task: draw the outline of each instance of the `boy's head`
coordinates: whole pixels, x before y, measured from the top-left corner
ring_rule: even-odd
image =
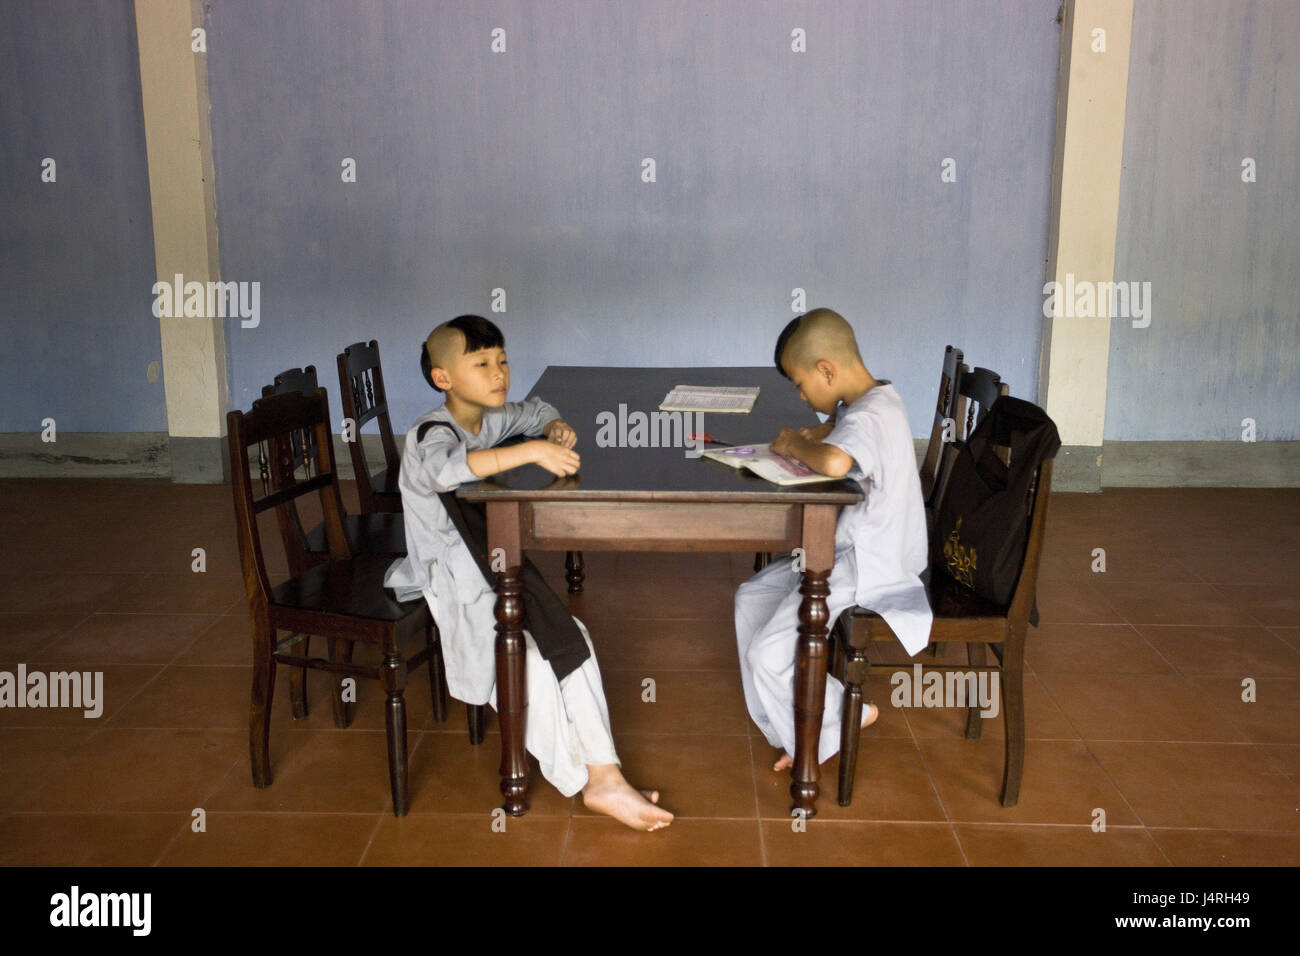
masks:
[[[435,328],[422,346],[420,360],[422,376],[438,392],[452,392],[459,398],[483,405],[498,406],[504,403],[509,387],[509,370],[504,347],[504,338],[499,328],[488,319],[474,315],[462,315]]]
[[[801,398],[817,411],[829,415],[844,396],[845,386],[861,381],[863,373],[870,380],[860,355],[852,328],[842,316],[830,309],[817,308],[790,321],[780,334],[774,352],[774,361],[778,370],[799,388]]]

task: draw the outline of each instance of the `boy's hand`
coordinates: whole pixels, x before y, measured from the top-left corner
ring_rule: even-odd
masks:
[[[560,419],[554,419],[543,428],[543,433],[549,441],[567,448],[573,448],[576,443],[576,433],[567,423]]]
[[[528,443],[531,456],[531,461],[555,475],[562,477],[575,474],[578,470],[581,458],[577,453],[550,440],[536,440]]]
[[[829,421],[816,426],[805,427],[798,429],[798,433],[802,438],[812,441],[823,441],[830,433],[834,427],[834,423]]]
[[[790,428],[783,428],[777,438],[770,443],[770,449],[773,453],[797,458],[799,449],[805,439],[801,432]]]

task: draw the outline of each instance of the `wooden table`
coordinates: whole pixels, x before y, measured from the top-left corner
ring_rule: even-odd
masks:
[[[560,480],[533,464],[459,487],[458,496],[486,503],[489,553],[503,549],[505,572],[497,574],[497,696],[502,745],[501,782],[505,811],[518,817],[528,810],[528,771],[524,743],[527,698],[521,573],[525,550],[786,552],[803,547],[805,568],[801,579],[795,696],[796,749],[792,771],[793,812],[814,816],[819,792],[817,753],[824,706],[827,667],[828,577],[833,564],[835,527],[839,509],[863,498],[857,484],[843,480],[786,489],[717,462],[688,458],[684,447],[598,447],[598,413],[615,415],[654,412],[672,386],[679,384],[760,386],[760,396],[750,414],[704,414],[702,427],[721,440],[736,443],[769,441],[781,428],[817,424],[816,415],[799,399],[797,389],[773,368],[622,368],[549,366],[532,391],[555,406],[577,432],[580,473]],[[699,429],[699,416],[691,416],[684,433]],[[581,570],[570,568],[570,582],[580,584]]]

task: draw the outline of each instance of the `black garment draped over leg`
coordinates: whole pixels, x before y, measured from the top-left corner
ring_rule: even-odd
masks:
[[[522,574],[524,613],[523,626],[529,630],[543,658],[547,660],[559,681],[564,679],[590,657],[590,650],[568,608],[549,586],[536,566],[525,556]],[[494,584],[495,576],[488,554],[486,511],[484,503],[463,501],[453,492],[439,493],[439,498],[475,559],[487,583]],[[421,441],[430,427],[439,426],[455,430],[446,422],[426,422],[417,433],[417,442]]]

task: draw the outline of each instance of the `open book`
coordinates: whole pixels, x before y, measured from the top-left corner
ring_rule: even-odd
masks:
[[[781,485],[794,485],[837,480],[814,471],[796,459],[772,453],[767,443],[744,446],[721,448],[705,451],[702,456],[722,463],[734,468],[744,468],[769,481]]]

